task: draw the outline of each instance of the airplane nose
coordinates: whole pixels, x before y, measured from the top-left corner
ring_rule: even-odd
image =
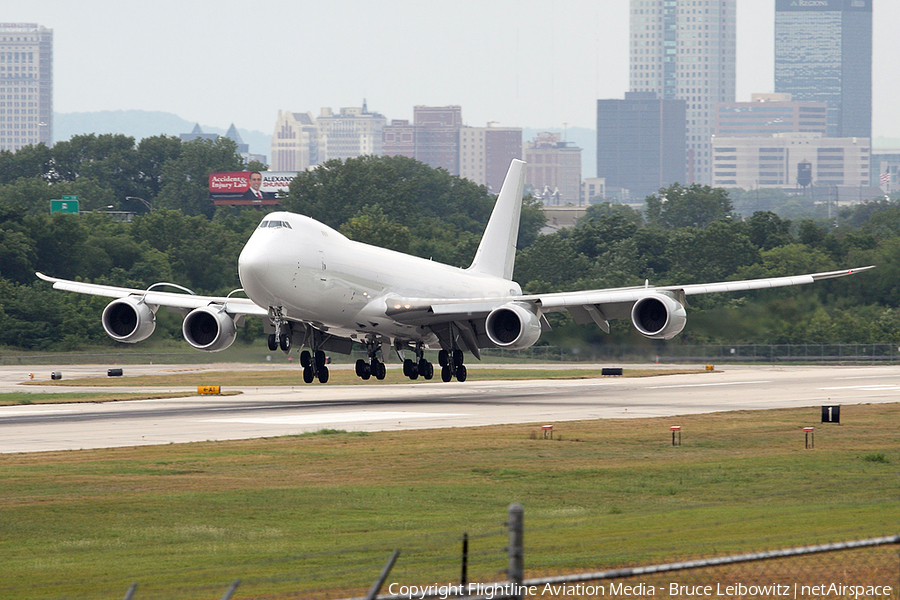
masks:
[[[245,290],[249,290],[260,287],[261,281],[269,269],[269,255],[261,245],[248,243],[242,251],[239,257],[238,264],[239,275],[242,285]]]

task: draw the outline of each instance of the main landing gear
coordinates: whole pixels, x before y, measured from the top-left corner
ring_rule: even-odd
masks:
[[[419,342],[415,349],[415,360],[409,358],[403,359],[403,372],[405,376],[412,380],[416,380],[421,375],[424,379],[429,380],[433,379],[434,371],[433,364],[426,360],[423,355],[425,350]]]
[[[312,383],[315,378],[321,383],[327,383],[329,376],[329,371],[326,365],[326,359],[325,352],[321,350],[316,350],[311,353],[309,350],[303,350],[300,354],[300,360],[303,371],[303,379],[305,383]]]
[[[462,350],[458,349],[446,350],[442,349],[439,353],[439,363],[441,367],[441,377],[443,382],[449,382],[455,376],[458,381],[463,382],[467,379],[467,370],[463,362],[464,356]]]
[[[378,357],[381,351],[381,342],[375,339],[367,339],[366,344],[366,349],[368,357],[368,362],[363,359],[358,359],[355,366],[356,375],[362,379],[367,380],[374,375],[377,380],[384,380],[386,373],[386,369],[385,365]]]

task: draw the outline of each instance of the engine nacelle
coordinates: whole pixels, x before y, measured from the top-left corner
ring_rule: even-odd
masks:
[[[632,321],[636,329],[644,336],[654,339],[670,339],[682,331],[686,324],[686,311],[682,304],[668,295],[657,293],[643,297],[632,306]]]
[[[541,332],[540,317],[521,304],[515,303],[508,303],[491,311],[486,319],[485,325],[488,338],[499,347],[513,349],[522,349],[530,347],[539,339]]]
[[[230,347],[236,338],[236,327],[234,319],[225,312],[213,307],[202,307],[193,310],[184,318],[182,330],[184,338],[193,348],[210,352],[217,352]]]
[[[154,332],[156,324],[155,311],[142,300],[134,296],[128,296],[111,301],[103,311],[101,320],[104,329],[108,335],[117,341],[128,343],[136,343],[144,340]]]

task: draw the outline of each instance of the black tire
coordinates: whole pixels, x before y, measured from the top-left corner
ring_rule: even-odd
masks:
[[[309,365],[303,368],[303,381],[306,383],[312,383],[314,376],[312,366]]]
[[[452,374],[451,370],[449,366],[443,366],[441,370],[441,378],[443,382],[450,382],[452,378]]]
[[[467,370],[464,364],[460,364],[457,368],[456,373],[456,377],[459,382],[464,382],[467,378]]]
[[[459,349],[453,349],[453,362],[455,366],[463,365],[464,360],[464,356],[463,352]]]
[[[276,337],[274,333],[268,335],[267,341],[268,349],[271,351],[275,351],[278,349],[278,345],[276,341]]]
[[[418,370],[425,380],[430,380],[433,378],[434,372],[433,365],[428,360],[423,359],[418,362]]]
[[[438,356],[438,360],[440,367],[444,367],[448,366],[449,362],[449,354],[447,350],[440,350]]]
[[[372,366],[373,373],[377,380],[384,380],[386,376],[386,368],[384,364],[380,362],[376,361]]]
[[[329,376],[329,371],[327,367],[324,366],[318,369],[317,377],[320,383],[324,384],[328,382]]]
[[[326,363],[326,356],[323,350],[319,350],[315,352],[315,361],[317,369],[321,369],[325,367]]]
[[[365,379],[364,375],[369,371],[367,363],[362,359],[357,359],[355,366],[355,371],[357,376],[361,378]]]
[[[289,353],[292,347],[292,338],[290,333],[283,333],[280,337],[280,347],[283,352]]]
[[[303,368],[310,367],[311,365],[311,356],[309,350],[303,350],[300,354],[300,363]]]

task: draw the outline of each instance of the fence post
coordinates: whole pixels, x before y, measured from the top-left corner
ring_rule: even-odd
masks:
[[[366,600],[374,600],[381,589],[388,575],[395,563],[400,553],[400,549],[396,549],[387,563],[376,581],[369,590],[366,596]]]
[[[521,589],[524,577],[523,521],[524,507],[519,503],[514,503],[509,506],[508,511],[509,545],[508,550],[509,558],[508,577],[513,593],[510,597],[522,599]]]
[[[465,589],[467,585],[467,573],[468,551],[468,533],[464,532],[463,536],[462,545],[462,553],[461,576],[461,589]]]

